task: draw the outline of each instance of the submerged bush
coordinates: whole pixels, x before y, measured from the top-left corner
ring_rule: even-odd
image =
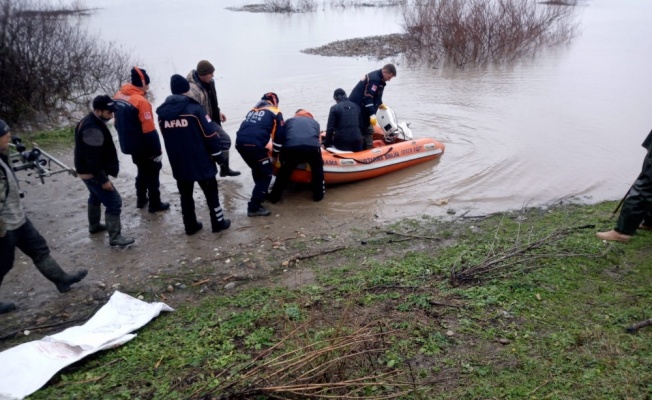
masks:
[[[29,114],[67,116],[78,110],[86,111],[93,96],[99,93],[113,94],[128,76],[131,66],[135,65],[128,54],[113,43],[106,43],[88,32],[84,24],[84,17],[91,11],[76,3],[71,6],[54,6],[43,0],[0,0],[0,98],[0,118],[15,122]]]
[[[510,61],[523,56],[533,54],[542,46],[552,46],[568,42],[575,36],[577,27],[576,18],[577,12],[576,1],[539,3],[535,0],[423,0],[403,6],[404,28],[407,34],[407,45],[406,56],[412,61],[423,60],[430,63],[451,62],[461,67],[469,63],[481,64],[489,62]]]

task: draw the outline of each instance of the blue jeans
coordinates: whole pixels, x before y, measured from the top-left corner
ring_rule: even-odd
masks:
[[[111,191],[103,189],[101,185],[95,178],[83,180],[86,185],[90,193],[88,200],[88,204],[95,205],[103,204],[106,208],[106,214],[117,216],[121,215],[122,199],[114,185],[112,192]]]
[[[0,238],[0,284],[7,273],[12,269],[15,257],[15,248],[18,247],[24,253],[32,259],[35,264],[46,258],[50,253],[49,247],[44,239],[32,224],[28,218],[25,223],[15,230],[8,230],[4,237]]]

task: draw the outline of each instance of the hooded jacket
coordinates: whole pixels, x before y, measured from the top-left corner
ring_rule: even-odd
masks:
[[[277,134],[274,139],[273,148],[275,154],[284,149],[303,150],[312,150],[320,148],[320,124],[315,120],[310,112],[302,110],[286,121],[285,122],[285,129],[281,134]]]
[[[145,92],[140,88],[130,83],[123,85],[119,91],[114,96],[116,109],[114,113],[116,130],[117,130],[121,149],[124,154],[130,154],[134,156],[154,158],[162,154],[159,136],[154,123],[152,107],[148,100],[144,97]]]
[[[189,96],[200,104],[207,112],[214,122],[221,126],[220,111],[214,80],[207,83],[202,82],[197,74],[196,70],[191,70],[186,77],[190,85],[190,89]]]
[[[200,181],[214,178],[217,173],[217,169],[212,157],[221,154],[220,140],[217,124],[211,120],[202,106],[194,100],[184,95],[173,94],[167,97],[164,103],[157,108],[158,122],[162,133],[173,175],[176,180],[189,181]]]

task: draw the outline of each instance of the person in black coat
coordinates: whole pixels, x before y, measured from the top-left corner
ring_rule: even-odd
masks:
[[[106,94],[95,98],[93,102],[93,110],[77,124],[75,131],[75,143],[74,158],[75,170],[86,186],[89,191],[88,206],[88,212],[89,232],[92,234],[108,230],[110,246],[124,246],[134,243],[134,238],[121,236],[121,218],[122,198],[108,176],[117,177],[119,170],[119,163],[116,148],[111,134],[106,124],[113,116],[115,108],[115,101]],[[101,224],[101,205],[105,205],[105,217],[106,225]]]
[[[392,64],[386,64],[382,69],[370,72],[364,76],[357,84],[351,92],[349,99],[360,107],[360,128],[363,139],[363,150],[369,149],[373,147],[373,128],[376,124],[377,120],[376,113],[381,106],[383,93],[387,82],[397,75],[396,67]]]
[[[629,191],[623,203],[616,226],[613,230],[605,232],[599,232],[595,235],[601,239],[611,241],[628,242],[634,234],[639,228],[645,230],[652,230],[652,130],[644,141],[642,145],[647,151],[646,155],[644,159],[641,172]]]
[[[302,109],[298,109],[294,116],[286,121],[284,135],[277,135],[274,140],[274,157],[279,157],[281,166],[272,190],[268,199],[273,203],[279,202],[286,185],[289,180],[294,169],[301,163],[307,163],[311,169],[311,181],[314,201],[321,201],[324,196],[325,189],[323,165],[320,142],[320,126],[311,113]]]
[[[324,145],[327,148],[333,146],[340,150],[356,152],[362,150],[362,138],[359,124],[360,116],[360,111],[359,107],[348,99],[344,90],[340,88],[335,90],[333,97],[336,102],[330,109],[327,124],[326,135]]]
[[[217,125],[208,116],[206,110],[196,101],[189,96],[190,84],[183,76],[176,74],[171,77],[171,87],[172,95],[167,97],[164,103],[157,108],[159,126],[163,136],[173,174],[176,181],[180,196],[184,227],[187,235],[191,235],[199,231],[203,225],[197,221],[193,196],[194,183],[197,182],[205,195],[210,216],[212,232],[218,232],[229,228],[231,223],[229,219],[225,219],[223,211],[219,201],[217,181],[215,177],[217,173],[216,163],[222,162],[222,155],[220,138]]]
[[[270,140],[274,140],[276,135],[284,136],[285,124],[281,111],[278,107],[279,101],[278,95],[272,92],[267,92],[247,114],[236,135],[236,149],[251,169],[254,185],[246,214],[250,217],[263,216],[269,216],[272,212],[261,205],[265,199],[272,179],[273,167],[273,162],[266,147]]]

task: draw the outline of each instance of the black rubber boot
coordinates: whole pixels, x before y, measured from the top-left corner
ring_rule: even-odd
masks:
[[[217,221],[211,221],[212,227],[212,232],[216,233],[225,230],[229,228],[232,222],[228,219],[222,218],[221,220]]]
[[[109,236],[109,244],[112,246],[126,246],[135,242],[135,239],[130,237],[125,237],[121,235],[121,227],[120,216],[105,214],[105,218],[108,232]]]
[[[170,203],[168,202],[158,202],[158,204],[154,204],[150,203],[150,205],[147,212],[154,213],[161,211],[165,211],[169,209],[170,207]]]
[[[100,223],[101,217],[101,205],[88,204],[88,211],[89,233],[93,234],[101,232],[107,230],[106,225]]]
[[[229,150],[225,150],[221,152],[223,156],[225,161],[221,164],[220,165],[220,177],[224,177],[231,176],[229,177],[238,176],[242,173],[238,171],[231,170],[229,166]]]
[[[149,200],[146,196],[144,197],[138,197],[136,207],[139,209],[141,209],[145,207],[149,201]]]
[[[59,292],[62,293],[69,291],[71,285],[79,282],[86,276],[88,272],[86,269],[82,269],[72,274],[69,274],[62,270],[56,261],[49,255],[47,257],[35,264],[35,265],[42,275],[55,284]]]
[[[267,209],[261,205],[257,209],[253,210],[248,209],[247,214],[248,217],[267,216],[271,215],[271,211]]]
[[[0,314],[2,314],[10,312],[15,310],[16,308],[15,304],[14,303],[4,302],[6,303],[0,302]]]

